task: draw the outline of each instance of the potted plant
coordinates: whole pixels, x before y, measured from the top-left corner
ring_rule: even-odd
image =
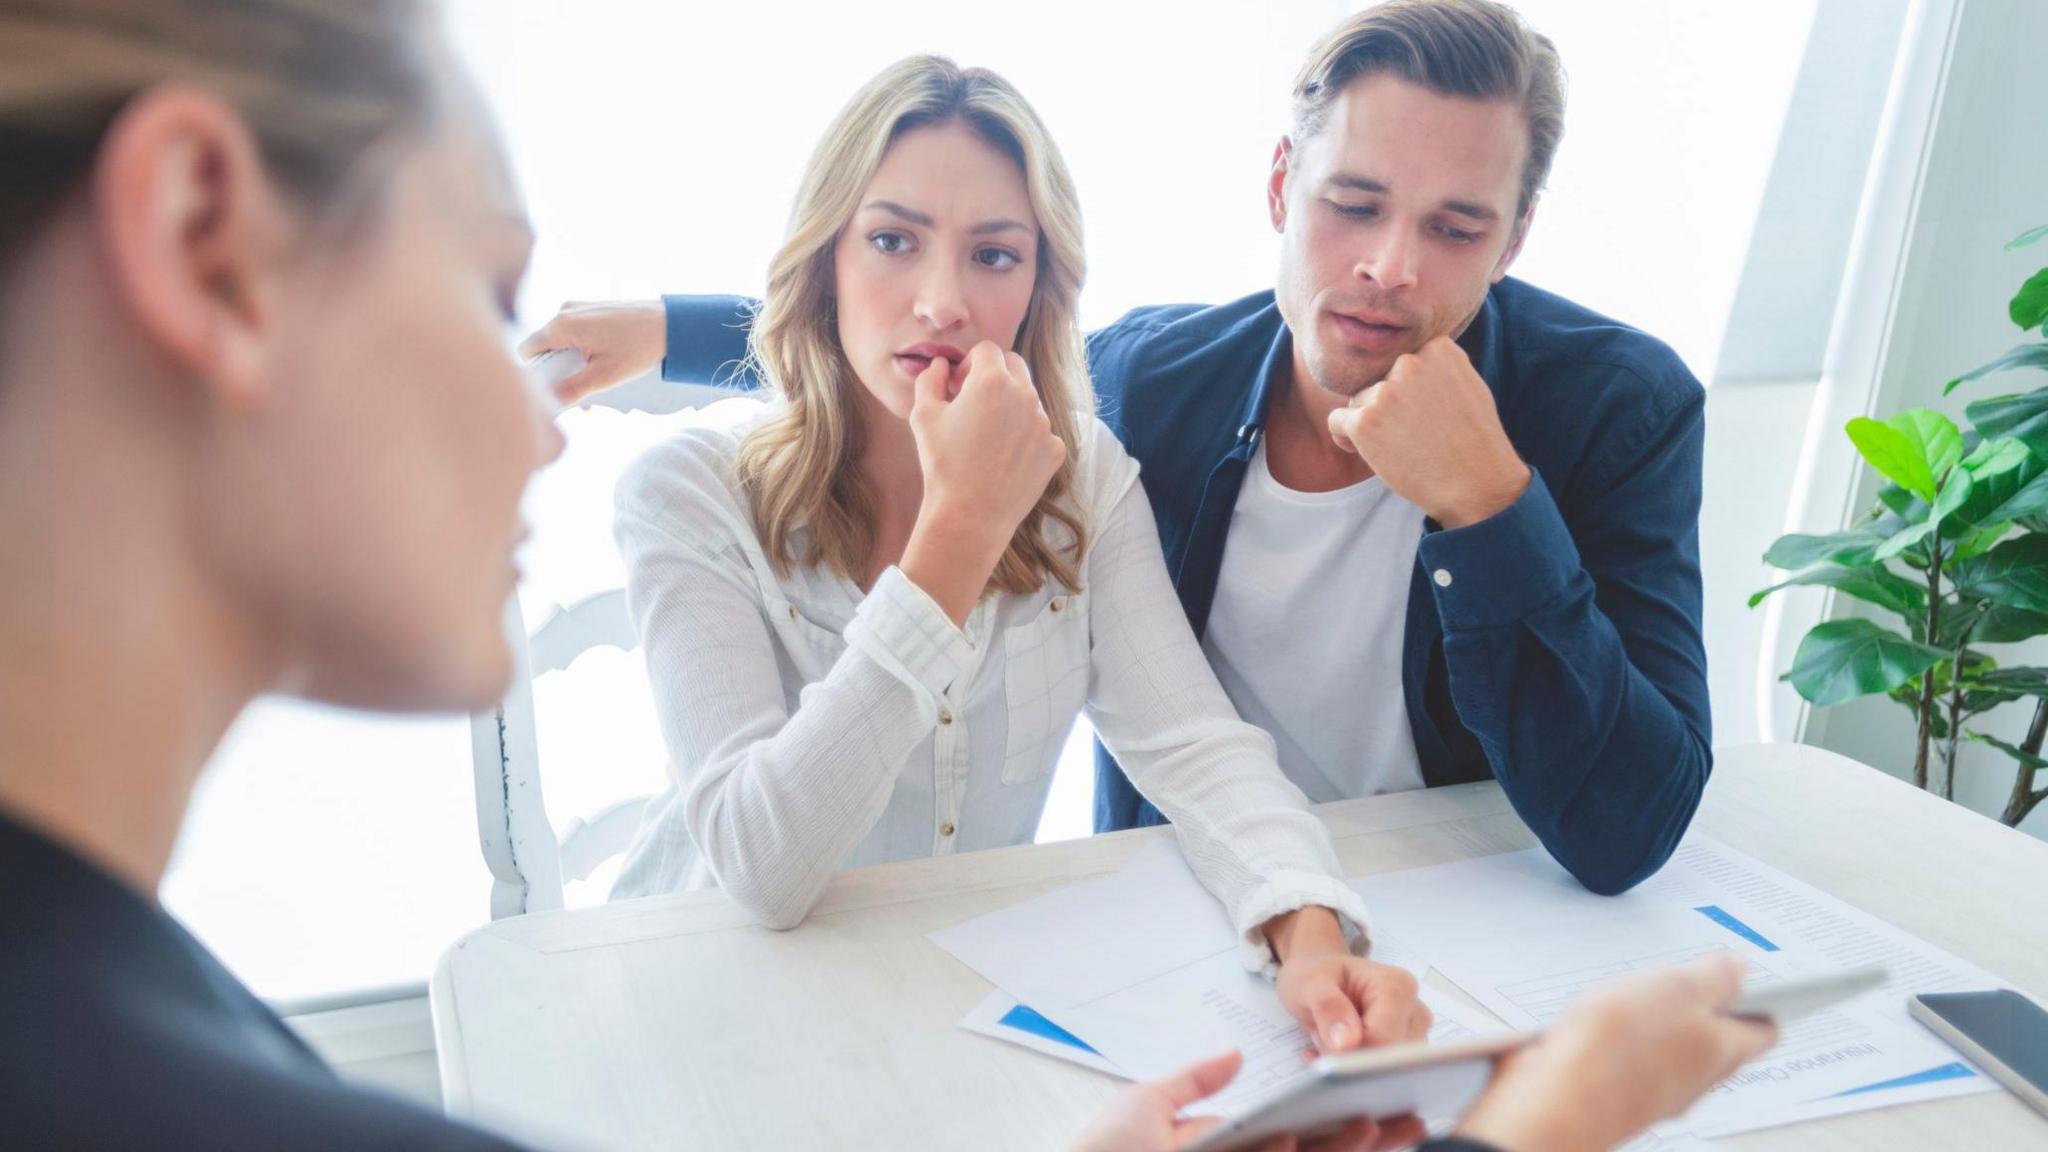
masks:
[[[1806,700],[1823,708],[1879,692],[1910,710],[1918,721],[1913,783],[1929,787],[1930,750],[1942,760],[1941,793],[1952,800],[1958,748],[1965,739],[1992,746],[2016,762],[2016,778],[2000,820],[2014,827],[2048,797],[2048,786],[2034,787],[2037,770],[2048,769],[2048,667],[2001,667],[1978,647],[2048,635],[2048,384],[2029,392],[1976,400],[1965,407],[1966,429],[1929,407],[1912,409],[1882,421],[1858,417],[1845,430],[1861,457],[1887,481],[1869,512],[1848,529],[1828,535],[1784,535],[1764,554],[1766,562],[1793,575],[1749,598],[1751,607],[1786,587],[1826,587],[1878,607],[1899,620],[1896,628],[1862,617],[1824,622],[1806,633],[1784,678]],[[2023,332],[2040,336],[2048,313],[2048,267],[2026,280],[2009,304],[2010,318]],[[2048,369],[2048,340],[2034,339],[1949,382],[1944,395],[1985,376],[2016,369]],[[2023,741],[2015,745],[1969,727],[1972,720],[2003,704],[2031,699],[2034,714]],[[2009,252],[2048,237],[2048,225],[2028,232],[2006,245]]]

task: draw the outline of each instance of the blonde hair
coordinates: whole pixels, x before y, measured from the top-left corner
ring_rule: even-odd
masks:
[[[986,69],[962,69],[946,58],[919,55],[896,63],[867,83],[835,118],[810,158],[792,211],[787,239],[771,263],[766,294],[753,323],[749,358],[785,401],[781,410],[751,433],[741,445],[737,469],[767,555],[781,575],[796,565],[822,566],[853,580],[865,577],[876,545],[875,503],[858,469],[865,441],[859,382],[838,341],[834,301],[834,247],[891,144],[912,129],[959,121],[1020,164],[1040,228],[1035,283],[1015,349],[1028,365],[1053,429],[1068,447],[1066,461],[1016,531],[990,578],[988,590],[1027,594],[1054,580],[1076,591],[1089,528],[1071,501],[1082,424],[1095,407],[1076,315],[1085,270],[1077,195],[1066,167],[1037,114],[1010,83]],[[795,536],[800,526],[808,531],[800,549]]]
[[[283,191],[310,207],[331,207],[361,185],[362,158],[380,142],[428,119],[439,78],[426,42],[432,8],[418,0],[0,0],[0,151],[7,175],[0,182],[0,272],[65,200],[84,185],[107,129],[132,98],[162,83],[187,83],[206,89],[235,107],[262,151],[267,172]]]
[[[1311,51],[1294,85],[1294,135],[1298,142],[1321,130],[1334,103],[1354,79],[1384,72],[1444,95],[1519,102],[1524,111],[1530,138],[1519,190],[1518,219],[1526,215],[1546,179],[1562,134],[1565,97],[1562,65],[1552,42],[1532,29],[1515,10],[1493,0],[1387,0],[1354,14],[1323,38]]]

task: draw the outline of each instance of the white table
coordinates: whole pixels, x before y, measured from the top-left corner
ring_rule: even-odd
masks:
[[[1056,886],[1113,871],[1158,829],[862,869],[840,875],[803,926],[782,934],[759,928],[715,891],[503,920],[466,937],[448,952],[432,986],[444,1094],[451,1112],[545,1146],[664,1149],[925,1148],[1059,1149],[1118,1084],[1110,1078],[957,1029],[954,1023],[988,991],[987,983],[926,940],[924,934]],[[1722,749],[1697,824],[1728,843],[1988,969],[2038,997],[2048,990],[2048,846],[1842,757],[1793,744]],[[1528,848],[1536,843],[1492,782],[1322,805],[1350,876]],[[1729,1149],[1865,1152],[1946,1147],[2048,1149],[2048,1122],[2001,1092],[1898,1108],[1726,1139]]]

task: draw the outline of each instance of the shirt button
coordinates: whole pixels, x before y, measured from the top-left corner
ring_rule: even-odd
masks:
[[[955,832],[955,827],[953,823],[949,822],[944,822],[940,827],[940,832],[942,837],[952,837]]]
[[[1452,585],[1453,581],[1452,574],[1446,569],[1438,568],[1433,574],[1434,582],[1440,587],[1448,587]]]
[[[1055,613],[1061,612],[1063,608],[1063,600],[1056,598],[1051,601],[1050,606],[1051,611]]]
[[[943,725],[950,725],[953,721],[953,716],[950,710],[942,707],[939,712],[939,722]]]
[[[798,614],[797,610],[793,604],[788,606],[788,617],[793,620],[797,618]]]

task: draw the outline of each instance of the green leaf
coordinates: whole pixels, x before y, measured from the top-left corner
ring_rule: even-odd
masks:
[[[1828,566],[1809,571],[1753,594],[1747,603],[1753,608],[1769,595],[1785,588],[1797,586],[1826,586],[1900,614],[1910,616],[1925,611],[1926,593],[1924,588],[1881,567],[1856,568],[1837,566]]]
[[[1962,465],[1976,481],[1981,482],[2004,474],[2018,468],[2031,457],[2023,442],[2010,438],[1984,439],[1963,461]]]
[[[1949,552],[1945,565],[1973,558],[1986,552],[2011,530],[2011,522],[2000,521],[1966,534]]]
[[[1968,739],[1989,745],[2005,753],[2027,769],[2038,770],[2048,767],[2048,759],[2029,752],[2020,747],[1976,731],[1971,731],[1965,734]]]
[[[1924,442],[1899,427],[1864,417],[1857,417],[1849,421],[1844,429],[1861,456],[1882,475],[1931,503],[1936,497],[1935,474],[1928,460]]]
[[[1788,534],[1774,542],[1764,556],[1765,562],[1775,568],[1790,571],[1800,570],[1822,562],[1829,562],[1852,567],[1872,564],[1874,550],[1891,535],[1891,531],[1865,527],[1824,535]]]
[[[1926,671],[1947,657],[1945,650],[1906,639],[1869,620],[1854,618],[1826,622],[1809,631],[1801,642],[1792,667],[1783,677],[1807,700],[1819,706],[1829,706],[1874,693],[1886,693]]]
[[[1878,501],[1891,512],[1909,522],[1916,523],[1923,519],[1930,509],[1930,504],[1895,484],[1886,484],[1878,493]]]
[[[1905,434],[1917,444],[1935,480],[1939,482],[1965,455],[1965,444],[1961,432],[1950,417],[1929,408],[1915,408],[1901,412],[1887,420],[1886,424]]]
[[[2015,699],[2023,697],[2048,697],[2048,669],[2033,667],[2019,667],[2008,669],[1995,669],[1972,675],[1967,679],[1966,687],[1994,691],[2009,694]]]
[[[1943,522],[1967,501],[1974,483],[1970,472],[1959,468],[1951,468],[1926,518],[1917,524],[1911,524],[1897,531],[1876,548],[1872,555],[1875,561],[1884,561],[1901,554],[1908,548],[1933,535]]]
[[[2048,224],[2028,230],[2004,246],[2004,251],[2011,252],[2027,246],[2043,238],[2048,236]]]
[[[1905,528],[1889,538],[1874,551],[1873,560],[1884,561],[1900,555],[1907,549],[1919,543],[1934,533],[1939,523],[1938,519],[1931,517],[1922,523]]]
[[[1980,433],[1989,438],[2008,437],[2022,440],[2035,456],[2048,460],[2048,388],[2031,392],[1985,399],[1973,402],[1966,407],[1966,415]],[[2039,346],[2048,350],[2048,344]]]
[[[1970,638],[1976,643],[2013,643],[2048,634],[2048,614],[1995,604],[1988,604],[1976,622]]]
[[[2013,322],[2024,331],[2040,327],[2048,315],[2048,268],[2044,268],[2028,279],[2012,299],[2009,306],[2009,315]]]
[[[1991,474],[1973,472],[1973,488],[1969,498],[1944,527],[1944,536],[1960,540],[1966,533],[2024,516],[2038,495],[2044,500],[2042,507],[2048,510],[2048,481],[2044,481],[2040,494],[2031,494],[2027,501],[2017,506],[2012,514],[2003,510],[2019,493],[2048,473],[2048,462],[2029,454],[2016,467]],[[2015,442],[2008,439],[1984,443]]]
[[[2015,490],[1999,483],[2009,477],[2016,477],[2021,474],[2013,471],[1986,481],[1977,487],[2000,489],[2006,493],[2004,499],[1987,508],[1973,496],[1957,519],[1958,523],[1986,527],[2000,523],[2008,523],[2028,517],[2048,514],[2048,473],[2037,476]]]
[[[1930,523],[1941,524],[1965,504],[1973,490],[1975,482],[1973,475],[1967,470],[1957,467],[1949,469],[1947,477],[1942,483],[1928,519]]]
[[[2048,535],[2029,534],[2003,542],[1982,555],[1952,566],[1950,576],[1962,596],[2034,612],[2048,613]]]
[[[2048,369],[2048,343],[2033,343],[2015,346],[1997,358],[1951,380],[1944,388],[1943,394],[1947,395],[1962,385],[1996,373],[2021,369]],[[1984,427],[1978,422],[1980,430]]]

